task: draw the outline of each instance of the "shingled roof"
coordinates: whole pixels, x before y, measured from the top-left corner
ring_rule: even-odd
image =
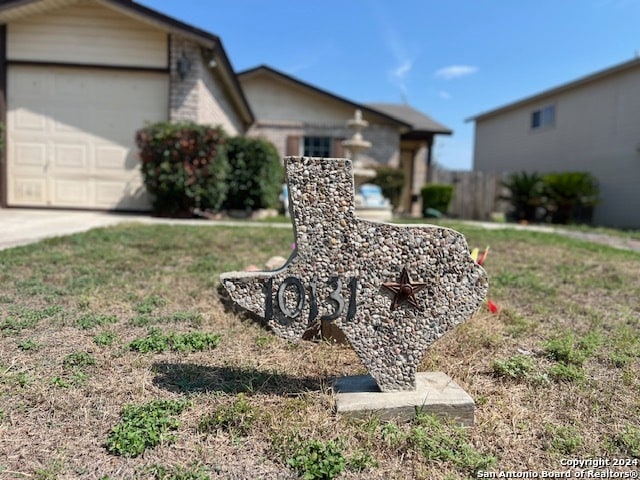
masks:
[[[411,125],[413,131],[420,132],[425,132],[437,134],[445,134],[450,135],[453,133],[451,129],[437,122],[430,117],[407,104],[381,103],[366,103],[367,106]]]

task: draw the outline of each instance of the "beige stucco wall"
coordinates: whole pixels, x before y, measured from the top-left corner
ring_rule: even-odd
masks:
[[[247,134],[265,138],[272,142],[283,157],[286,153],[286,137],[291,136],[324,136],[345,139],[350,138],[355,132],[346,126],[346,122],[354,116],[355,108],[343,102],[333,99],[325,94],[312,92],[288,82],[278,81],[266,74],[241,79],[242,86],[252,108],[257,121]],[[364,139],[372,143],[372,148],[364,152],[361,158],[366,162],[398,166],[399,162],[399,130],[397,125],[385,122],[379,117],[363,112],[363,118],[371,124],[362,133]]]
[[[281,82],[275,81],[268,75],[258,77],[254,76],[241,80],[243,89],[252,107],[255,117],[262,122],[282,120],[319,125],[334,125],[337,117],[347,119],[353,116],[353,108],[343,103],[328,101],[326,95],[312,93],[291,83],[285,85]]]
[[[7,31],[7,59],[12,60],[67,63],[97,65],[109,65],[166,68],[168,59],[167,34],[161,30],[142,24],[94,2],[84,1],[74,5],[27,17],[8,24]]]
[[[475,131],[474,170],[500,173],[526,170],[540,172],[563,171],[588,171],[595,175],[600,183],[602,202],[596,209],[594,221],[598,224],[612,226],[640,228],[640,196],[637,192],[640,179],[640,69],[636,68],[609,77],[506,112],[477,121]],[[556,113],[555,126],[537,131],[531,130],[530,123],[531,112],[549,104],[555,105]]]
[[[171,41],[171,77],[170,120],[175,121],[195,121],[202,124],[221,125],[229,135],[237,135],[244,134],[244,124],[229,101],[222,82],[215,68],[210,68],[207,64],[200,46],[193,42],[177,35],[173,35]],[[184,79],[180,77],[176,65],[183,52],[190,61],[190,70]]]

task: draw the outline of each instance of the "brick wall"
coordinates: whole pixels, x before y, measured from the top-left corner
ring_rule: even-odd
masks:
[[[207,65],[208,59],[205,59],[199,45],[180,36],[172,35],[170,53],[170,121],[194,121],[201,124],[221,125],[228,134],[233,135],[244,134],[243,123],[230,103],[216,72],[216,68],[211,68]],[[177,67],[178,61],[183,54],[189,60],[190,68],[185,77],[181,78]]]

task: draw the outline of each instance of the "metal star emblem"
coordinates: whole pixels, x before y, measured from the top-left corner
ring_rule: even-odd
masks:
[[[427,285],[427,283],[421,282],[411,282],[407,268],[403,267],[400,277],[400,282],[398,283],[391,282],[385,283],[382,286],[394,293],[394,299],[391,307],[391,311],[394,311],[402,302],[407,301],[415,308],[419,308],[419,306],[415,294],[424,289]]]

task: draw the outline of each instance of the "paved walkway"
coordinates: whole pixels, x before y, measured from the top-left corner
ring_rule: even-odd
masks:
[[[509,229],[532,231],[547,233],[554,233],[568,237],[606,245],[619,249],[636,251],[640,252],[640,240],[620,236],[608,235],[603,233],[574,230],[548,225],[522,225],[510,223],[480,222],[478,221],[461,221],[463,223],[493,230],[511,228]]]
[[[229,221],[198,219],[168,219],[152,217],[148,215],[105,212],[75,211],[35,209],[0,208],[0,250],[36,242],[46,238],[68,235],[85,231],[93,228],[111,226],[122,223],[134,222],[149,224],[166,224],[195,225],[212,227],[219,226],[243,226],[289,228],[291,224],[283,223]],[[508,228],[549,233],[555,233],[571,237],[608,245],[617,248],[640,252],[640,240],[607,235],[594,232],[583,232],[542,225],[526,226],[511,224],[484,222],[463,222],[489,229],[497,229]]]

